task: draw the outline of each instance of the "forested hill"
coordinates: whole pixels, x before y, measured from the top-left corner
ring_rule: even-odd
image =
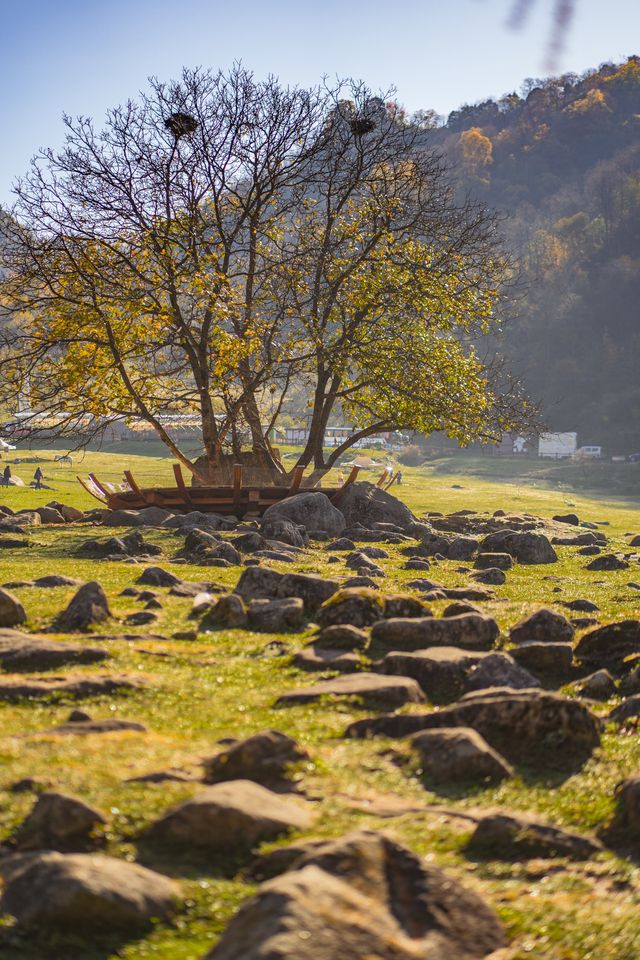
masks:
[[[523,93],[460,108],[449,116],[446,124],[424,133],[429,142],[440,147],[454,163],[454,174],[461,190],[469,192],[506,214],[505,229],[510,247],[520,260],[524,295],[517,320],[508,326],[507,351],[516,361],[532,394],[542,399],[548,423],[555,430],[579,430],[579,443],[602,443],[608,453],[640,451],[640,57],[631,57],[621,65],[607,64],[580,77],[571,75],[524,83]],[[420,119],[427,129],[433,123],[432,114],[426,110]]]

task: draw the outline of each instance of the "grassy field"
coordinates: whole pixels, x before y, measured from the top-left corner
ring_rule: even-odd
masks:
[[[371,714],[355,705],[329,703],[276,709],[273,702],[284,690],[314,682],[315,677],[292,667],[289,656],[304,646],[312,632],[277,637],[238,630],[198,634],[195,640],[173,640],[171,634],[194,624],[186,619],[192,602],[156,589],[162,603],[158,621],[149,628],[125,628],[122,619],[142,605],[118,594],[133,583],[140,570],[128,563],[78,560],[73,553],[83,538],[104,533],[101,529],[38,527],[33,548],[0,552],[0,584],[56,572],[103,583],[115,618],[104,631],[117,638],[101,641],[113,659],[97,666],[65,670],[65,675],[119,672],[146,681],[140,690],[82,702],[95,718],[118,717],[144,722],[149,732],[62,738],[46,732],[69,715],[70,702],[0,704],[0,840],[9,836],[33,804],[34,793],[13,793],[8,786],[24,777],[37,778],[99,807],[108,818],[107,852],[120,857],[139,860],[181,880],[187,903],[173,924],[159,924],[148,936],[125,944],[21,936],[6,919],[0,935],[0,955],[7,960],[195,960],[203,956],[253,886],[225,861],[168,858],[137,841],[139,830],[199,786],[181,783],[129,783],[133,776],[170,768],[197,772],[202,758],[216,753],[218,739],[274,728],[294,736],[310,751],[312,762],[299,772],[302,787],[317,809],[317,821],[309,836],[336,836],[355,827],[384,828],[482,893],[503,917],[513,943],[513,960],[630,960],[640,956],[640,874],[635,864],[606,853],[582,865],[563,860],[508,863],[469,861],[463,849],[473,824],[463,814],[490,807],[521,809],[584,831],[595,829],[611,816],[613,787],[623,777],[640,773],[640,744],[633,730],[621,735],[609,728],[601,748],[579,773],[563,778],[520,768],[516,778],[497,787],[439,793],[426,790],[414,767],[397,763],[397,754],[409,755],[403,741],[352,741],[341,738],[349,721]],[[468,460],[466,471],[439,461],[422,468],[403,468],[404,483],[393,490],[416,512],[503,509],[547,517],[570,510],[585,520],[602,523],[614,549],[626,547],[629,533],[640,534],[640,508],[631,494],[626,500],[584,495],[547,478],[482,476],[482,464]],[[640,617],[640,592],[626,585],[640,579],[640,566],[607,574],[590,573],[571,548],[558,548],[560,561],[552,567],[516,566],[494,600],[481,605],[505,629],[542,604],[585,597],[598,603],[601,620]],[[1,489],[0,502],[17,510],[58,500],[84,508],[95,504],[75,481],[75,472],[117,481],[129,466],[140,483],[170,482],[171,461],[120,448],[117,452],[91,452],[70,467],[53,463],[54,451],[16,452],[15,457],[39,458],[51,490]],[[73,593],[73,588],[40,589],[16,588],[28,614],[27,629],[46,633]],[[159,564],[189,580],[214,580],[233,588],[240,571],[171,564],[183,538],[154,530],[147,537],[164,550]],[[416,572],[403,570],[399,548],[387,545],[385,591],[401,590]],[[326,564],[326,551],[310,549],[296,569],[333,576],[347,575],[342,564]],[[457,561],[436,563],[432,578],[449,586],[468,583]],[[20,463],[13,469],[27,481],[33,475],[36,463]],[[274,656],[266,646],[276,638],[286,644],[284,656]],[[605,714],[616,700],[595,708]],[[138,636],[135,640],[116,639],[125,633]],[[446,602],[432,604],[438,614]]]

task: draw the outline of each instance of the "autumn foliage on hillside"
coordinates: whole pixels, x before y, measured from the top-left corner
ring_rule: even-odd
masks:
[[[451,112],[445,125],[424,134],[454,161],[458,188],[504,212],[510,247],[520,260],[522,300],[513,306],[519,318],[508,326],[507,349],[519,363],[531,393],[543,400],[548,421],[554,429],[577,429],[582,443],[603,443],[611,453],[640,450],[640,165],[640,57],[632,56],[620,65],[606,64],[585,74],[526,81],[521,91]]]

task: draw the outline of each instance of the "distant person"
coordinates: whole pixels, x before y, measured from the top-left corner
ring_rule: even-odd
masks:
[[[3,481],[4,485],[9,485],[10,480],[12,475],[10,466],[8,465],[4,468],[3,475]]]
[[[402,472],[400,471],[399,470],[396,476],[396,484],[401,486],[402,482]]]
[[[42,482],[44,479],[44,475],[40,467],[38,466],[34,474],[35,486],[36,489],[42,489]]]

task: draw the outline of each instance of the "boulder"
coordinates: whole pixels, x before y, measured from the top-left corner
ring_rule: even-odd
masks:
[[[631,696],[612,710],[607,719],[617,723],[623,723],[632,718],[640,716],[640,694],[636,694]]]
[[[575,659],[598,668],[604,667],[614,669],[622,665],[627,657],[640,653],[640,620],[626,620],[612,623],[590,630],[581,637],[575,649]]]
[[[364,672],[351,676],[343,676],[308,687],[295,689],[282,694],[276,702],[276,706],[287,706],[313,702],[325,697],[332,699],[357,699],[370,706],[398,707],[408,703],[416,703],[423,702],[425,698],[415,680],[401,676],[381,676],[377,674]]]
[[[304,547],[308,542],[309,538],[307,528],[301,524],[297,524],[283,517],[278,518],[274,517],[266,520],[262,525],[261,530],[262,536],[267,539],[277,541],[298,548]]]
[[[484,657],[490,656],[488,652],[469,651],[454,647],[441,646],[412,652],[393,651],[387,654],[376,668],[385,675],[398,675],[414,678],[430,701],[435,704],[448,704],[457,699],[465,692],[467,678],[471,669],[481,662]]]
[[[425,730],[411,738],[411,748],[418,757],[423,775],[429,782],[446,784],[462,782],[479,782],[504,780],[513,776],[513,769],[475,730],[468,728],[443,728],[435,730]]]
[[[32,809],[11,839],[11,844],[21,851],[26,851],[47,849],[65,852],[79,852],[90,849],[103,841],[102,829],[106,823],[104,815],[77,798],[53,791],[48,791],[40,794]]]
[[[471,668],[466,677],[465,690],[469,691],[482,690],[497,687],[508,687],[512,689],[532,689],[540,686],[539,681],[523,666],[515,661],[508,653],[500,652],[492,652],[483,657],[478,663]]]
[[[26,621],[26,614],[23,606],[19,600],[11,593],[7,589],[0,588],[0,628],[10,628],[21,624]]]
[[[570,643],[573,639],[575,631],[573,625],[562,615],[546,608],[542,608],[519,622],[510,629],[509,634],[510,641],[515,644],[519,644],[527,642],[550,643]]]
[[[417,650],[437,646],[457,647],[473,650],[488,650],[493,647],[500,633],[498,625],[493,618],[477,614],[463,614],[458,616],[445,618],[394,618],[375,623],[371,632],[371,641],[391,650]]]
[[[221,530],[232,530],[237,524],[237,518],[231,517],[221,516],[214,513],[205,513],[198,511],[192,511],[188,513],[176,515],[164,521],[163,526],[172,529],[177,529],[183,532],[193,529],[197,529],[205,531],[214,532]]]
[[[640,840],[640,775],[625,779],[616,785],[614,794],[615,812],[611,822],[601,831],[601,835],[606,842],[617,846],[621,845],[637,850]]]
[[[155,920],[167,920],[175,910],[180,891],[175,882],[155,872],[120,859],[93,854],[64,854],[49,852],[10,859],[2,864],[5,884],[0,903],[1,912],[15,916],[19,927],[40,931],[55,930],[99,934],[144,929]]]
[[[278,595],[278,587],[284,575],[277,571],[264,567],[250,566],[243,571],[233,592],[246,601],[254,599],[275,599]]]
[[[372,736],[405,737],[420,730],[444,727],[471,727],[481,734],[492,747],[514,764],[547,768],[573,769],[583,764],[600,742],[600,722],[582,702],[539,690],[512,690],[498,689],[468,694],[456,703],[430,714],[395,715],[365,719],[352,723],[345,732],[348,737],[366,738]]]
[[[0,680],[0,702],[17,702],[23,700],[31,700],[48,699],[53,695],[78,698],[111,694],[121,690],[131,690],[143,685],[138,677],[101,676],[92,674],[84,677],[75,678],[57,677],[46,679],[32,679],[18,680],[11,678]]]
[[[282,875],[263,884],[229,924],[217,945],[207,954],[207,960],[331,960],[352,958],[378,960],[416,960],[429,957],[438,960],[481,960],[506,943],[503,927],[493,912],[479,896],[383,834],[360,830],[336,840],[308,846]]]
[[[338,624],[325,627],[315,636],[313,642],[324,649],[333,649],[342,651],[363,650],[368,644],[368,635],[364,630],[348,624]]]
[[[580,524],[580,520],[576,514],[566,514],[562,515],[556,515],[552,518],[555,522],[577,526]]]
[[[112,616],[106,595],[101,585],[96,581],[92,581],[80,587],[66,608],[57,618],[55,624],[56,629],[60,631],[71,631],[86,630],[92,626],[108,619]]]
[[[431,616],[431,612],[423,600],[404,594],[384,595],[384,615],[385,619],[398,618],[410,618]]]
[[[200,629],[206,631],[210,629],[241,629],[246,628],[248,621],[248,615],[247,608],[242,598],[234,593],[229,595],[220,597],[214,605],[205,610],[205,615],[200,624]]]
[[[497,568],[505,571],[513,568],[513,558],[509,553],[481,552],[477,557],[474,563],[474,567],[479,570]]]
[[[139,722],[115,718],[109,718],[100,720],[84,719],[76,719],[70,716],[67,721],[50,729],[46,733],[63,736],[70,735],[77,735],[84,736],[96,734],[105,734],[117,732],[147,732],[147,728]],[[81,711],[73,711],[78,714]]]
[[[593,571],[614,571],[626,569],[630,566],[629,562],[612,554],[601,554],[600,556],[596,556],[592,561],[587,564],[586,569]]]
[[[477,554],[479,547],[479,541],[471,537],[461,536],[455,538],[449,543],[446,555],[449,560],[469,561]]]
[[[479,570],[471,575],[472,579],[477,582],[492,585],[503,585],[506,581],[506,576],[503,570],[497,567],[484,568],[486,569]]]
[[[352,673],[362,668],[362,662],[357,653],[333,648],[324,648],[317,643],[308,645],[301,651],[295,653],[292,659],[292,664],[299,669],[311,671],[319,670]]]
[[[516,647],[510,649],[509,653],[516,662],[536,676],[559,678],[568,676],[571,672],[573,657],[573,646],[568,643],[525,642]]]
[[[175,515],[169,511],[156,506],[150,506],[142,509],[138,510],[138,516],[142,521],[144,525],[149,526],[159,527],[165,524]]]
[[[54,669],[69,664],[87,664],[99,662],[109,658],[110,654],[102,648],[66,643],[57,643],[44,638],[23,634],[17,631],[0,629],[0,667],[4,670],[14,672]]]
[[[303,600],[298,597],[287,597],[275,600],[261,599],[251,601],[248,607],[248,624],[251,629],[258,631],[276,633],[301,630],[305,622],[305,612]]]
[[[349,552],[355,550],[355,543],[348,538],[342,537],[328,544],[326,550],[332,552]]]
[[[318,492],[305,492],[296,494],[268,507],[263,516],[263,529],[275,520],[286,520],[295,525],[301,526],[309,530],[323,531],[333,537],[338,536],[346,526],[345,519],[342,512],[336,508],[325,494]]]
[[[264,840],[271,839],[296,829],[304,830],[310,826],[313,818],[308,810],[249,780],[241,779],[216,784],[169,811],[150,826],[147,832],[150,839],[162,846],[178,847],[183,851],[202,849],[208,852],[234,854],[251,847]]]
[[[359,524],[366,528],[370,528],[373,523],[391,523],[400,529],[404,529],[415,521],[413,514],[400,500],[371,483],[365,481],[351,484],[341,496],[338,502],[339,509],[344,517],[347,526]],[[384,535],[384,530],[379,532]]]
[[[65,524],[65,519],[61,513],[56,508],[44,506],[37,508],[35,512],[39,514],[42,524],[48,525],[57,524]]]
[[[340,585],[339,581],[322,576],[309,574],[295,573],[282,575],[278,583],[276,595],[279,598],[298,598],[303,601],[305,610],[309,615],[314,615],[320,606],[339,590]]]
[[[346,587],[337,591],[326,601],[321,606],[316,615],[316,621],[323,628],[335,625],[348,625],[360,628],[369,626],[384,618],[385,613],[384,604],[384,598],[374,590],[368,587]]]
[[[492,533],[485,537],[481,544],[482,552],[497,552],[508,553],[518,562],[524,564],[546,564],[556,562],[558,558],[547,536],[543,534],[530,531],[516,531],[508,529]]]
[[[224,751],[210,758],[203,760],[204,774],[204,782],[210,784],[233,780],[248,780],[268,786],[278,785],[287,778],[288,769],[296,764],[309,760],[309,754],[293,739],[277,730],[269,730],[235,743]]]
[[[181,578],[171,572],[159,567],[153,566],[145,569],[135,582],[144,585],[164,587],[173,587],[182,583]]]
[[[576,688],[578,692],[581,696],[589,699],[605,701],[616,695],[617,691],[616,685],[614,679],[608,670],[602,669],[592,674],[579,683]]]
[[[139,511],[135,510],[117,509],[119,510],[104,510],[102,518],[102,524],[106,526],[143,526],[145,522],[140,516]]]
[[[488,859],[522,860],[533,858],[554,858],[559,857],[580,860],[589,860],[604,849],[598,841],[537,820],[520,814],[512,813],[496,813],[482,817],[468,843],[467,851],[475,856]]]
[[[55,574],[50,574],[38,578],[33,581],[33,586],[47,589],[65,586],[80,586],[83,581],[65,575]]]

